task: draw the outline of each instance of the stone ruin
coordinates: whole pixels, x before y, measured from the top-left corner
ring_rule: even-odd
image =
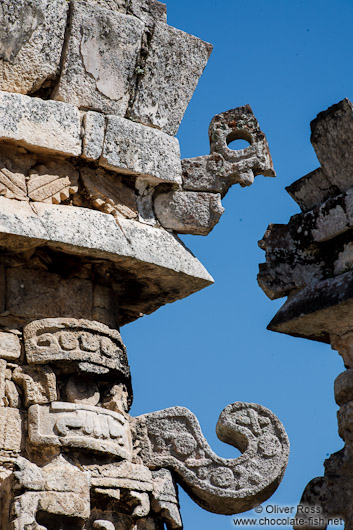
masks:
[[[178,406],[132,418],[129,413],[133,395],[126,351],[118,328],[213,283],[211,277],[176,234],[208,235],[223,213],[221,200],[232,184],[250,185],[256,175],[275,176],[266,140],[249,105],[214,116],[209,128],[210,154],[181,161],[178,141],[174,136],[210,54],[212,46],[167,24],[165,5],[153,0],[0,0],[0,498],[0,530],[157,530],[182,528],[176,484],[180,484],[198,505],[214,513],[231,514],[247,510],[266,500],[280,484],[288,458],[289,446],[284,427],[268,409],[256,404],[237,402],[227,406],[220,415],[216,431],[221,440],[240,449],[242,455],[235,459],[219,458],[210,448],[193,413]],[[227,145],[237,138],[248,140],[249,147],[236,152]]]
[[[287,225],[277,224],[269,226],[259,246],[266,251],[266,263],[261,265],[258,278],[260,286],[271,299],[287,296],[287,300],[269,324],[269,330],[330,344],[342,356],[346,370],[337,377],[334,383],[335,400],[339,407],[338,416],[339,434],[345,443],[345,447],[325,460],[325,476],[315,478],[306,486],[300,504],[319,508],[323,523],[320,527],[308,519],[299,529],[326,528],[329,519],[337,518],[344,519],[346,530],[353,528],[352,480],[353,470],[353,240],[353,105],[347,98],[318,115],[311,123],[311,141],[321,166],[295,182],[286,189],[301,209],[301,213],[293,216]]]

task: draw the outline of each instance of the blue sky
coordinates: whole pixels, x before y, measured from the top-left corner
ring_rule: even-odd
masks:
[[[337,433],[336,410],[333,394],[333,380],[344,368],[339,355],[328,346],[267,331],[265,327],[285,300],[269,301],[257,284],[258,263],[264,261],[264,254],[257,245],[270,222],[285,223],[299,209],[283,188],[320,165],[310,143],[310,121],[322,110],[346,97],[353,99],[353,51],[352,46],[353,0],[247,0],[166,0],[169,24],[210,42],[215,46],[212,56],[186,113],[178,134],[183,158],[209,153],[207,127],[214,114],[249,103],[268,139],[277,174],[277,179],[257,177],[253,186],[245,189],[234,186],[223,201],[226,211],[219,224],[208,237],[188,236],[182,238],[215,278],[214,285],[184,300],[160,309],[154,314],[122,328],[132,370],[135,399],[131,414],[136,415],[176,405],[185,406],[197,415],[203,431],[211,446],[220,456],[233,457],[237,451],[217,440],[215,427],[219,414],[226,405],[235,401],[258,402],[274,411],[285,426],[291,442],[290,461],[283,482],[268,503],[292,506],[299,502],[304,487],[311,478],[322,475],[324,458],[344,445]],[[224,530],[234,528],[231,517],[211,514],[198,507],[181,491],[180,499],[185,530]]]

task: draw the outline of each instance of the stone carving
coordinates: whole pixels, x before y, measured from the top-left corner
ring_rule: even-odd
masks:
[[[78,173],[73,166],[67,163],[63,163],[59,164],[53,161],[51,161],[45,165],[42,165],[31,170],[27,184],[28,196],[31,200],[41,202],[59,204],[69,198],[71,194],[75,194],[78,190]]]
[[[0,524],[0,530],[157,530],[182,528],[177,487],[179,482],[202,507],[217,513],[232,513],[250,508],[268,498],[280,482],[288,458],[288,442],[282,425],[271,412],[258,405],[236,403],[224,409],[217,426],[219,438],[240,448],[244,455],[236,459],[220,459],[209,447],[192,412],[178,407],[133,418],[128,414],[133,395],[126,350],[117,328],[206,286],[214,280],[178,238],[175,233],[208,234],[224,212],[220,200],[232,184],[250,185],[256,174],[274,175],[266,140],[249,106],[241,107],[214,117],[210,127],[211,155],[181,161],[178,141],[174,136],[210,54],[212,46],[167,24],[165,5],[155,0],[2,0],[0,6]],[[228,148],[229,141],[244,137],[251,145],[238,153]],[[342,251],[337,270],[351,261],[349,246]],[[351,424],[342,420],[344,434]]]
[[[93,206],[99,210],[106,213],[111,214],[116,218],[122,217],[127,218],[136,219],[138,215],[137,199],[133,189],[123,185],[120,179],[116,178],[114,174],[109,173],[101,169],[95,170],[88,168],[83,168],[80,173],[88,197]]]
[[[103,374],[111,369],[120,372],[125,378],[129,380],[129,369],[125,347],[122,342],[119,332],[110,329],[105,325],[91,321],[68,319],[45,319],[31,323],[24,328],[24,338],[26,357],[29,364],[42,364],[55,361],[75,361],[85,366],[89,365],[103,367]]]
[[[207,235],[218,222],[225,209],[221,206],[221,199],[233,184],[238,183],[242,186],[247,186],[252,184],[256,175],[275,176],[273,166],[266,139],[259,126],[250,106],[246,105],[215,116],[212,120],[209,129],[209,135],[211,151],[210,155],[182,160],[182,185],[179,190],[160,193],[156,195],[154,202],[154,209],[158,220],[165,228],[173,230],[178,233],[188,233],[196,235]],[[249,147],[237,151],[228,147],[229,143],[237,139],[242,139],[249,142]]]
[[[24,402],[26,407],[35,404],[49,403],[57,399],[56,380],[55,374],[50,367],[44,365],[39,367],[35,366],[31,366],[19,367],[14,370],[12,376],[13,381],[19,385],[24,390]]]
[[[52,446],[77,447],[114,455],[130,460],[132,455],[131,440],[129,425],[122,414],[97,407],[86,405],[70,403],[53,402],[48,406],[32,405],[29,410],[29,439],[35,446]]]
[[[28,490],[15,498],[12,509],[13,516],[11,530],[23,530],[30,527],[36,530],[43,530],[52,527],[53,521],[62,519],[65,526],[71,522],[82,523],[89,515],[89,475],[66,461],[64,457],[60,456],[42,468],[40,468],[21,457],[15,462],[17,470],[14,474],[15,482],[15,488],[20,491],[24,487]]]
[[[147,466],[166,467],[174,471],[180,482],[194,500],[204,508],[217,513],[231,514],[247,510],[261,503],[268,494],[264,494],[264,489],[274,491],[282,477],[287,462],[289,451],[288,440],[283,427],[276,417],[267,409],[258,405],[237,402],[226,407],[220,416],[217,426],[217,433],[220,439],[235,446],[245,454],[235,460],[223,459],[213,453],[203,436],[196,418],[189,410],[177,407],[141,416],[135,420],[138,434],[141,438],[141,457]]]
[[[261,174],[271,177],[275,176],[271,157],[265,136],[261,130],[250,106],[246,105],[217,115],[212,120],[209,127],[209,135],[211,151],[210,155],[182,160],[183,176],[183,188],[189,191],[200,191],[218,193],[224,196],[231,185],[238,183],[242,186],[252,185],[255,176]],[[249,147],[239,150],[233,150],[227,145],[238,138],[249,142]]]

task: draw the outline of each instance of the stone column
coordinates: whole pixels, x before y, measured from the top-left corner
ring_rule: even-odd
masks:
[[[246,510],[267,499],[280,484],[287,462],[290,445],[281,422],[267,409],[256,404],[234,403],[225,407],[216,426],[219,438],[243,451],[238,459],[223,459],[214,454],[202,434],[197,418],[187,409],[175,407],[134,418],[129,413],[133,395],[127,355],[119,330],[122,326],[212,284],[212,277],[176,234],[208,235],[223,214],[221,199],[232,184],[250,185],[257,174],[275,176],[266,139],[249,105],[216,115],[210,125],[210,154],[182,161],[176,132],[213,46],[167,24],[165,5],[155,0],[5,0],[0,11],[0,496],[0,530],[157,530],[182,528],[177,487],[179,482],[199,505],[214,513],[231,514]],[[235,138],[248,139],[249,148],[233,152],[227,145]]]

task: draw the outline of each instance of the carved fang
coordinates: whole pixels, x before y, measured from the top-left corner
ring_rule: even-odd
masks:
[[[282,478],[287,464],[289,452],[289,442],[283,425],[271,411],[261,405],[236,402],[226,407],[220,415],[216,428],[218,439],[239,449],[243,454],[235,459],[227,459],[219,457],[213,452],[203,435],[197,419],[187,408],[175,407],[143,415],[135,418],[136,435],[143,441],[141,456],[145,464],[152,469],[167,467],[175,474],[177,480],[198,505],[211,512],[228,515],[246,511],[265,501],[277,488]]]

